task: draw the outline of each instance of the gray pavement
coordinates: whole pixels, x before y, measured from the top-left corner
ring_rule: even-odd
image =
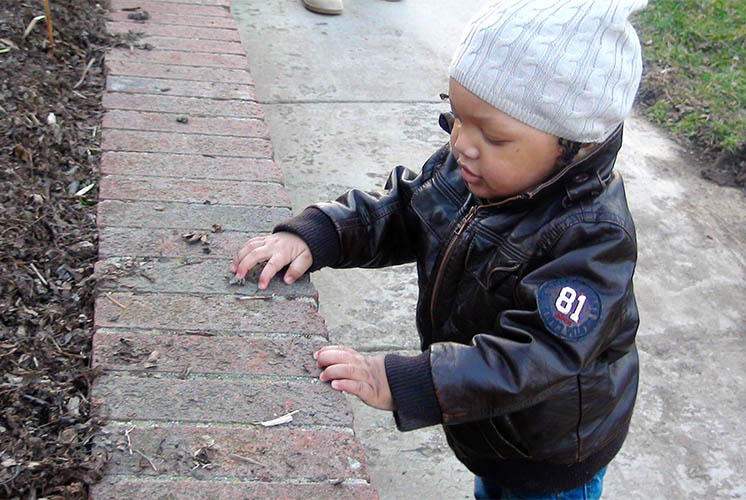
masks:
[[[605,499],[650,498],[746,498],[746,222],[746,199],[741,191],[713,185],[699,178],[696,161],[645,121],[635,116],[628,120],[618,168],[626,179],[630,205],[638,226],[639,262],[635,283],[642,321],[638,339],[641,359],[641,387],[630,436],[606,475]],[[280,164],[296,212],[314,201],[330,199],[350,188],[379,188],[392,167],[401,163],[415,170],[447,138],[437,125],[437,114],[448,107],[437,98],[447,87],[447,66],[463,25],[481,4],[480,0],[387,2],[380,0],[347,0],[344,15],[330,18],[305,11],[299,0],[233,0],[232,6]],[[418,347],[414,321],[416,281],[413,265],[381,270],[322,270],[311,277],[320,294],[320,311],[326,319],[332,340],[369,352],[412,352]],[[353,401],[356,431],[365,448],[371,477],[382,499],[454,499],[471,497],[472,475],[454,459],[438,427],[399,434],[390,415]]]

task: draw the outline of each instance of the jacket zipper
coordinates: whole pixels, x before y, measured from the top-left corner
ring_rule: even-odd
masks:
[[[480,206],[476,205],[471,207],[467,214],[459,223],[454,231],[454,235],[450,241],[443,255],[435,280],[432,292],[430,307],[431,328],[434,328],[435,324],[434,317],[434,308],[437,296],[437,291],[451,251],[457,241],[460,237],[467,225],[473,218]]]

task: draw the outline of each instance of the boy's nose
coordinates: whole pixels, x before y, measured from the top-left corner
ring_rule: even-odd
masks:
[[[479,156],[479,151],[467,134],[460,131],[457,136],[455,141],[452,147],[458,154],[471,160],[476,160]]]

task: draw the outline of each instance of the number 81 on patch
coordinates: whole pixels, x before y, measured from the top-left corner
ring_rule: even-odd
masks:
[[[539,288],[537,294],[537,304],[542,321],[548,330],[560,337],[570,340],[579,340],[592,331],[599,321],[601,313],[601,305],[598,293],[583,281],[576,279],[558,279],[545,282]]]

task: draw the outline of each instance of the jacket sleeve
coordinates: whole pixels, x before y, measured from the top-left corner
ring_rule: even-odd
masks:
[[[633,344],[638,321],[632,286],[632,280],[636,259],[636,245],[633,234],[614,222],[579,222],[564,231],[537,267],[523,276],[516,286],[514,308],[500,313],[493,332],[484,332],[474,336],[471,345],[444,342],[434,344],[419,356],[411,358],[389,355],[386,359],[386,369],[397,410],[396,421],[401,431],[439,423],[454,424],[483,419],[520,410],[536,404],[548,397],[562,384],[578,375],[604,351]],[[416,388],[417,395],[409,394]]]
[[[435,153],[425,164],[419,174],[400,166],[392,171],[383,190],[367,192],[359,190],[351,190],[333,202],[319,203],[307,208],[301,214],[274,228],[273,232],[288,231],[299,235],[309,246],[313,259],[312,272],[328,265],[340,268],[359,267],[381,267],[410,262],[416,258],[415,251],[417,239],[421,230],[418,217],[409,208],[409,202],[413,194],[432,176],[433,172],[449,153],[447,144]]]

